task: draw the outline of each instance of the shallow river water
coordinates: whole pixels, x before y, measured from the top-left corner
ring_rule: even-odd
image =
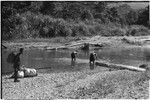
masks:
[[[122,64],[129,65],[138,66],[145,63],[148,64],[150,64],[150,48],[144,47],[132,47],[128,48],[108,48],[96,50],[94,51],[97,53],[99,61],[100,60],[106,60],[110,62],[118,64]],[[21,57],[21,62],[23,66],[24,64],[26,68],[27,67],[38,69],[38,70],[43,69],[47,70],[48,69],[55,68],[55,70],[60,69],[65,67],[65,64],[61,64],[63,63],[59,61],[57,61],[57,58],[70,58],[70,53],[73,51],[69,50],[46,50],[32,49],[30,50],[25,50],[22,56]],[[12,73],[13,69],[12,65],[8,64],[6,61],[6,59],[8,55],[11,51],[2,49],[2,74]],[[89,59],[89,52],[92,52],[90,51],[79,51],[77,58],[82,59]]]

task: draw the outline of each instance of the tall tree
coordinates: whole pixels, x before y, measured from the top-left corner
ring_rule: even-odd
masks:
[[[130,25],[132,24],[136,24],[136,23],[138,19],[138,13],[136,11],[132,10],[130,12],[125,15],[127,23]]]
[[[136,23],[141,24],[147,26],[149,25],[149,19],[150,21],[149,16],[149,6],[148,6],[144,9],[142,10],[144,11],[139,12],[138,22]]]
[[[52,1],[43,1],[43,4],[40,10],[41,13],[47,15],[52,15],[53,16],[54,15],[54,11],[56,6],[55,7],[56,2]]]

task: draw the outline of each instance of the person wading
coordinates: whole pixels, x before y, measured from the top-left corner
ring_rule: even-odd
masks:
[[[23,48],[20,48],[19,53],[16,54],[14,58],[13,69],[14,67],[14,82],[19,82],[17,74],[20,68],[20,63],[21,65],[20,59],[20,55],[23,54]]]
[[[72,61],[76,61],[76,58],[77,52],[75,51],[71,53],[71,57]]]
[[[94,69],[95,59],[97,58],[97,54],[93,52],[94,53],[90,53],[90,57],[89,61],[90,65],[90,69]]]

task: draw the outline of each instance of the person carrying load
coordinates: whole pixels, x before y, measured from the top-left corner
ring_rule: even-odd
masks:
[[[19,82],[18,77],[17,75],[19,70],[20,70],[20,66],[21,62],[20,59],[20,55],[23,54],[23,48],[20,48],[19,53],[18,52],[15,56],[14,52],[13,52],[8,55],[7,62],[13,64],[14,72],[14,82]]]

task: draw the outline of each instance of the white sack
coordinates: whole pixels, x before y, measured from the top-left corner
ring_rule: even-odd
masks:
[[[23,78],[24,76],[24,72],[22,71],[18,71],[17,75],[19,79],[20,78]]]
[[[37,71],[35,69],[25,68],[24,72],[24,76],[27,77],[37,76]]]

